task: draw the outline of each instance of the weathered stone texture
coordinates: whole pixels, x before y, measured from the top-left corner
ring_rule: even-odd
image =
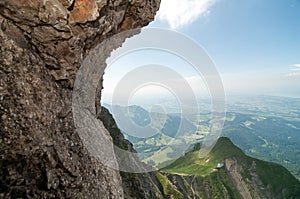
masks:
[[[123,194],[121,177],[119,172],[107,168],[89,155],[88,151],[84,148],[80,139],[75,130],[71,109],[72,89],[76,73],[83,60],[92,48],[106,38],[121,31],[144,26],[152,20],[159,5],[159,0],[128,1],[124,0],[112,1],[90,0],[3,0],[0,3],[0,107],[0,180],[0,198],[121,198]],[[111,52],[102,52],[107,56]],[[122,45],[119,41],[116,46]]]

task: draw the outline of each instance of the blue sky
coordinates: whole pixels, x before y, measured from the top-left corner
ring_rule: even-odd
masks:
[[[198,4],[202,4],[203,10],[190,18],[191,20],[185,21],[172,27],[172,19],[167,19],[158,15],[157,19],[149,26],[154,27],[172,28],[187,35],[196,40],[199,44],[203,46],[214,61],[219,71],[225,80],[234,82],[234,75],[237,82],[242,79],[250,81],[246,83],[248,87],[257,80],[261,84],[263,83],[262,79],[266,77],[269,85],[265,88],[261,85],[261,89],[266,90],[271,89],[270,81],[274,81],[274,87],[280,87],[272,94],[296,96],[300,96],[299,82],[300,84],[300,72],[298,67],[300,63],[300,0],[251,0],[247,1],[233,0],[199,0]],[[165,0],[165,7],[174,2],[170,0]],[[192,0],[180,0],[184,3],[188,3],[197,2]],[[193,5],[188,12],[198,12],[192,9],[198,6]],[[254,85],[253,90],[257,90],[259,85]],[[173,10],[171,13],[177,12]]]
[[[234,72],[243,71],[247,68],[254,70],[276,69],[281,72],[286,72],[285,69],[291,65],[299,62],[300,56],[300,1],[292,0],[252,0],[248,1],[232,0],[218,0],[209,8],[210,13],[205,16],[199,16],[195,22],[188,24],[177,30],[188,35],[198,41],[209,53],[214,59],[219,68],[220,72]],[[160,20],[156,20],[152,25],[161,24]]]
[[[191,38],[204,48],[214,62],[223,80],[226,94],[258,94],[296,97],[300,97],[300,0],[183,0],[162,0],[161,8],[156,17],[149,27],[156,27],[174,30],[184,34]],[[150,60],[154,57],[159,58],[167,56],[159,56],[156,51],[152,56],[144,52],[144,56],[139,54],[119,60],[116,65],[107,69],[104,78],[104,86],[103,95],[107,97],[113,92],[115,86],[125,74],[136,66],[141,65],[141,60]],[[186,74],[186,78],[191,80],[192,87],[198,87],[201,83],[193,78],[193,74],[189,71],[188,67],[182,67],[172,61],[170,57],[170,64],[176,66],[180,74]],[[164,64],[169,61],[160,59]]]

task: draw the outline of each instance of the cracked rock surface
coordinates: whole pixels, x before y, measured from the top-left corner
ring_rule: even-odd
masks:
[[[71,107],[72,101],[72,91],[76,74],[83,60],[96,45],[105,39],[113,35],[126,30],[143,27],[152,20],[159,6],[159,0],[50,0],[1,0],[0,5],[0,127],[0,198],[123,198],[122,180],[119,172],[105,167],[88,153],[75,130]],[[114,48],[121,45],[122,41],[117,41]],[[104,53],[108,57],[111,49]],[[108,133],[104,135],[111,139]]]

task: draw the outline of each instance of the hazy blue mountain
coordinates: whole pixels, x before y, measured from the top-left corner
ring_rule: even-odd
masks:
[[[217,142],[211,152],[203,158],[199,158],[199,148],[200,144],[195,145],[191,150],[166,167],[155,172],[137,174],[133,173],[120,172],[122,178],[122,182],[125,198],[155,198],[168,199],[172,198],[177,199],[208,198],[230,198],[234,199],[245,198],[272,198],[285,199],[299,198],[300,192],[300,182],[286,169],[280,165],[273,163],[262,161],[245,155],[242,150],[233,144],[228,138],[222,137]],[[135,152],[131,143],[124,138],[117,126],[111,114],[103,107],[100,118],[112,136],[114,144],[124,150]],[[123,160],[117,158],[121,165]],[[131,161],[140,161],[136,158]]]
[[[300,98],[294,98],[267,96],[238,96],[230,97],[229,95],[227,103],[227,115],[222,134],[228,137],[248,155],[267,161],[278,163],[286,167],[298,178],[300,178]],[[175,136],[178,128],[180,120],[184,130],[190,133],[195,133],[200,135],[209,130],[210,120],[210,112],[200,114],[200,121],[197,123],[190,122],[184,118],[180,118],[180,114],[168,113],[166,122],[160,132],[154,136],[149,140],[137,138],[124,134],[134,145],[138,152],[152,152],[161,150],[170,139]],[[130,117],[138,124],[143,125],[150,122],[149,112],[143,108],[136,106],[131,106],[128,108],[120,108],[123,112],[128,109],[132,113]],[[168,149],[165,156],[167,157],[171,156],[172,152]],[[194,139],[201,142],[201,136],[193,138]],[[208,100],[202,100],[203,103],[209,104]],[[109,105],[104,106],[111,110]]]

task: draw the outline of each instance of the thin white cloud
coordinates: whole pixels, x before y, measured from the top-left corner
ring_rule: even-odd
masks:
[[[300,68],[300,64],[295,64],[291,65],[291,66],[295,67]]]
[[[217,1],[215,0],[162,0],[161,2],[160,9],[158,13],[158,19],[162,21],[166,21],[170,26],[172,29],[176,29],[192,23],[198,18],[201,16],[204,16],[210,13],[209,8]]]
[[[293,71],[300,71],[300,68],[292,68],[294,69],[290,69]]]
[[[294,71],[290,73],[285,76],[292,77],[300,77],[300,64],[292,64],[294,65],[289,65],[293,67],[291,70],[292,71]]]
[[[285,76],[292,77],[300,77],[300,72],[293,72],[288,74]]]

